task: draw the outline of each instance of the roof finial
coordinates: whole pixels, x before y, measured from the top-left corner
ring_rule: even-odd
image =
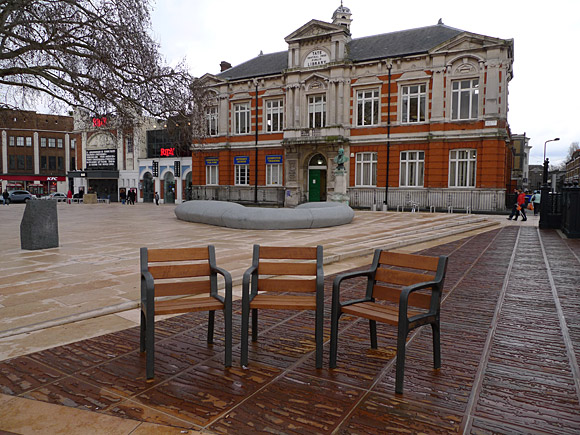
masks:
[[[443,21],[441,17],[438,21],[438,25],[443,25]]]

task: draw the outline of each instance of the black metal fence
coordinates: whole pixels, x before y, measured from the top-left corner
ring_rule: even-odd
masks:
[[[546,186],[542,188],[541,207],[541,211],[539,227],[543,229],[549,228],[556,229],[561,229],[569,238],[580,238],[580,189],[576,180],[575,184],[565,184],[561,193],[556,193],[550,192],[550,188]]]

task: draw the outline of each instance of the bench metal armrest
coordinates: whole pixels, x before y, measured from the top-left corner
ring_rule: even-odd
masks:
[[[243,275],[242,284],[242,294],[245,294],[247,292],[248,296],[250,293],[250,287],[252,279],[256,276],[257,270],[257,265],[253,265],[245,271]]]
[[[411,285],[402,289],[399,301],[399,322],[404,321],[409,321],[410,322],[427,316],[431,316],[437,313],[440,303],[441,284],[440,281],[431,280],[433,281],[428,281]],[[407,318],[408,306],[408,300],[411,293],[427,288],[431,288],[432,297],[431,302],[431,306],[428,313],[417,315],[410,319]],[[436,295],[436,300],[432,299]],[[439,292],[439,295],[435,294]]]
[[[343,303],[340,302],[340,286],[343,281],[354,278],[361,277],[367,277],[368,281],[374,277],[375,270],[369,269],[370,270],[351,272],[343,273],[336,276],[333,282],[332,303],[332,308],[338,310],[339,306],[340,307],[370,300],[366,297],[361,299],[353,300]]]
[[[231,306],[232,302],[232,278],[230,273],[224,269],[216,266],[210,266],[210,272],[222,275],[224,279],[225,283],[225,300],[223,297],[216,293],[215,297],[223,303]]]
[[[151,301],[154,297],[154,279],[152,275],[149,271],[142,271],[141,274],[141,301],[144,302]]]

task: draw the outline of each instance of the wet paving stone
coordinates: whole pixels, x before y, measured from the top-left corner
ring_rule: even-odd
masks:
[[[348,315],[341,317],[337,369],[328,370],[330,311],[333,275],[325,278],[324,369],[315,369],[314,313],[262,310],[259,314],[259,340],[249,345],[249,367],[239,368],[240,322],[240,301],[234,302],[234,367],[223,367],[223,318],[217,313],[214,344],[207,344],[207,313],[192,313],[159,321],[156,325],[155,380],[145,380],[145,354],[139,353],[139,327],[0,362],[0,392],[141,421],[215,433],[365,433],[580,434],[579,368],[580,350],[580,241],[563,240],[556,232],[516,226],[496,230],[425,250],[424,255],[450,255],[441,314],[442,368],[434,370],[431,331],[425,327],[408,342],[403,396],[394,394],[396,327],[377,324],[379,349],[370,349],[368,322]],[[360,297],[364,290],[364,280],[344,284],[341,295],[344,300]]]

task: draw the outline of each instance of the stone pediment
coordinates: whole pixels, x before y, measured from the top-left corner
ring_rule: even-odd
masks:
[[[431,54],[465,51],[473,51],[511,44],[513,47],[513,40],[508,40],[481,35],[467,32],[466,31],[430,50]]]
[[[214,74],[207,73],[200,77],[199,79],[199,83],[203,86],[209,86],[216,85],[224,83],[226,83],[226,81],[214,75]]]
[[[317,20],[312,20],[301,27],[285,38],[286,43],[296,42],[313,38],[319,38],[325,36],[330,36],[341,33],[346,33],[347,31],[345,27]]]

